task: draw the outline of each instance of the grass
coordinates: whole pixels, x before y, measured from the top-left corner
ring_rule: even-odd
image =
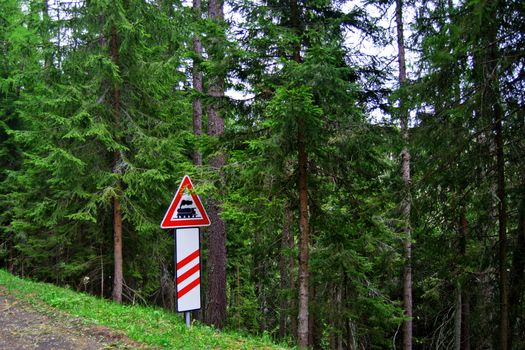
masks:
[[[159,308],[127,305],[123,305],[82,293],[77,292],[50,284],[35,282],[18,278],[0,269],[0,283],[14,297],[30,303],[35,306],[44,304],[63,311],[69,314],[83,319],[87,323],[103,326],[124,332],[129,338],[151,346],[166,349],[285,349],[285,347],[276,345],[267,337],[260,338],[244,336],[232,331],[220,332],[208,326],[197,324],[188,329],[180,315]]]

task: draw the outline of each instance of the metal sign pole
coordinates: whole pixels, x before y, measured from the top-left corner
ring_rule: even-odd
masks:
[[[190,328],[191,326],[191,313],[189,312],[185,312],[185,319],[187,328]]]

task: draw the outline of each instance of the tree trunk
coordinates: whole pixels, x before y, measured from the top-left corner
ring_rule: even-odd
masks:
[[[461,343],[462,335],[461,337],[462,323],[462,292],[461,283],[457,281],[456,294],[456,305],[454,317],[454,350],[461,350]]]
[[[225,223],[220,216],[221,208],[221,202],[213,199],[209,200],[209,213],[211,225],[208,231],[208,239],[207,282],[208,280],[206,316],[205,317],[206,323],[211,324],[219,328],[223,328],[226,321],[226,231]],[[209,75],[209,84],[208,93],[211,98],[211,102],[208,107],[208,134],[215,137],[220,136],[224,133],[224,120],[220,117],[219,110],[219,102],[224,96],[224,78],[223,74],[215,74]],[[220,23],[224,20],[223,5],[222,0],[209,0],[208,15],[210,19]],[[220,172],[225,163],[225,157],[223,153],[219,153],[209,161],[211,167],[217,171]],[[223,37],[215,37],[211,39],[211,47],[209,51],[209,57],[212,62],[220,59],[215,51]]]
[[[304,119],[300,117],[297,122],[298,176],[299,206],[299,285],[298,312],[298,347],[303,349],[308,347],[309,343],[309,275],[308,271],[309,249],[309,222],[308,199],[308,160],[306,148],[306,139]],[[300,35],[300,25],[299,10],[297,0],[290,0],[291,25],[297,35]],[[300,48],[300,40],[293,49],[293,59],[300,64],[301,61]]]
[[[463,287],[461,290],[461,334],[460,348],[463,350],[470,350],[470,330],[469,326],[470,322],[470,306],[468,288]],[[468,228],[468,222],[466,218],[465,208],[462,208],[460,215],[460,254],[463,260],[466,254],[466,247]],[[461,283],[465,283],[463,280]]]
[[[299,251],[299,294],[298,317],[298,342],[300,348],[308,348],[308,328],[309,282],[308,264],[309,254],[309,224],[308,201],[307,172],[307,159],[304,128],[304,121],[300,119],[298,125],[298,133],[297,137],[298,143],[298,164],[299,170],[298,174],[299,200],[299,226],[300,230]]]
[[[120,198],[119,199],[121,189],[120,180],[119,181],[116,186],[117,195],[113,200],[113,208],[114,258],[114,275],[112,296],[113,300],[120,303],[122,299],[123,271],[122,244],[122,218]],[[120,87],[116,81],[113,88],[113,109],[115,129],[118,132],[120,125],[121,104],[120,95]],[[113,24],[111,31],[111,56],[114,64],[118,66],[119,64],[118,39],[116,27]],[[120,173],[121,153],[118,151],[114,151],[114,157],[113,172],[118,174]]]
[[[114,275],[112,296],[113,300],[120,303],[122,300],[123,270],[122,265],[123,265],[122,250],[122,221],[120,200],[118,198],[114,198]]]
[[[44,0],[42,3],[42,30],[41,35],[42,39],[42,43],[44,51],[44,70],[48,71],[52,64],[52,53],[50,52],[50,48],[52,44],[50,38],[50,30],[49,25],[51,20],[49,14],[49,8],[48,1]],[[60,36],[60,33],[57,34]],[[60,49],[60,47],[57,48]]]
[[[501,120],[502,116],[501,109],[496,102],[494,117],[494,125],[496,142],[497,162],[497,195],[499,203],[498,208],[498,218],[499,228],[498,232],[499,240],[499,258],[500,266],[499,270],[500,278],[500,350],[508,350],[509,324],[508,300],[509,290],[509,280],[507,266],[507,238],[506,233],[507,217],[505,181],[503,139],[502,122]]]
[[[193,38],[193,54],[192,79],[194,94],[192,103],[193,119],[193,132],[195,136],[195,140],[199,140],[202,133],[202,118],[203,114],[202,99],[201,97],[203,92],[203,74],[200,68],[200,63],[202,60],[202,43],[198,32],[195,32]],[[193,0],[193,14],[196,22],[201,20],[202,12],[201,0]],[[202,155],[197,147],[194,147],[192,156],[193,164],[200,167],[203,164]],[[192,313],[196,320],[203,321],[203,314],[202,310],[196,310]],[[200,240],[204,243],[203,230],[199,230]],[[202,259],[201,266],[206,266],[206,261]],[[206,273],[203,267],[200,273],[204,276]],[[201,282],[204,288],[206,288],[204,278]]]
[[[11,237],[9,237],[6,242],[8,249],[7,268],[8,272],[12,273],[13,275],[14,271],[14,258],[13,249],[14,251],[13,242],[12,244],[13,238]]]
[[[525,207],[525,173],[524,171],[522,182],[523,180],[522,191],[524,191],[519,210],[518,221],[518,225],[516,233],[516,242],[513,254],[511,273],[511,285],[509,297],[509,325],[515,325],[519,314],[519,310],[521,306],[521,300],[525,286]],[[509,348],[512,348],[513,332],[512,331],[509,341]]]
[[[496,152],[496,164],[498,211],[499,264],[500,311],[500,336],[499,338],[500,350],[508,350],[509,326],[509,306],[508,302],[509,294],[509,280],[507,256],[507,207],[505,183],[505,168],[503,127],[502,123],[503,113],[500,103],[498,68],[498,51],[497,42],[498,24],[496,21],[496,15],[491,15],[493,19],[488,24],[487,35],[488,53],[485,62],[483,62],[484,96],[483,101],[487,103],[488,110],[492,115],[492,122],[494,133]],[[496,11],[501,4],[496,0],[487,8]]]
[[[412,320],[413,316],[412,303],[412,271],[411,266],[412,244],[410,220],[411,208],[410,186],[411,182],[410,167],[410,153],[408,149],[409,131],[409,117],[404,98],[399,100],[400,106],[400,117],[401,129],[404,145],[401,155],[401,165],[402,179],[404,184],[403,197],[401,205],[401,210],[403,218],[403,225],[404,241],[403,245],[404,253],[403,296],[403,304],[406,320],[403,325],[403,349],[408,350],[412,349]],[[407,78],[406,73],[405,52],[403,28],[403,0],[396,0],[396,16],[399,72],[399,84],[401,88],[405,83]]]
[[[193,111],[193,130],[197,140],[202,135],[202,101],[201,96],[203,92],[203,75],[200,70],[199,65],[202,59],[202,43],[198,33],[195,33],[193,39],[193,48],[194,54],[192,71],[192,75],[194,94],[192,105]],[[201,0],[193,0],[193,10],[197,21],[201,18]],[[202,155],[198,149],[193,149],[193,163],[196,165],[202,165]]]
[[[284,209],[284,216],[283,231],[281,239],[281,252],[279,264],[280,266],[280,287],[281,291],[287,290],[291,283],[290,278],[291,271],[288,271],[290,268],[288,260],[292,253],[290,249],[290,241],[294,238],[291,231],[292,227],[292,215],[288,201],[286,201]],[[280,310],[281,310],[279,322],[279,338],[285,338],[287,331],[287,320],[290,314],[290,302],[287,297],[282,297],[280,301]]]
[[[289,242],[289,248],[290,252],[289,259],[289,287],[291,292],[290,299],[290,333],[294,338],[297,334],[298,329],[297,320],[297,299],[294,293],[296,289],[295,280],[296,282],[295,267],[295,255],[294,257],[295,241],[293,232],[292,230]],[[291,221],[293,214],[291,209],[289,209],[290,219]]]

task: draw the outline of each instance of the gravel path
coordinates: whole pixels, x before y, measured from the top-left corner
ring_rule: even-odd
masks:
[[[71,350],[120,349],[148,349],[143,345],[132,341],[123,334],[105,327],[86,325],[81,319],[72,317],[54,309],[45,307],[35,309],[30,305],[12,297],[0,285],[0,350],[19,350],[32,349],[46,350],[50,349],[57,350]]]

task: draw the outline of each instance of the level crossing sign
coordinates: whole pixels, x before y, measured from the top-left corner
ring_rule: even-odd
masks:
[[[210,221],[199,197],[193,190],[193,185],[188,175],[185,175],[161,223],[161,228],[166,229],[172,228],[193,227],[210,226]]]
[[[188,175],[185,175],[182,180],[176,193],[160,225],[164,229],[174,229],[174,239],[175,247],[174,251],[177,311],[186,313],[186,322],[189,328],[190,322],[190,316],[189,311],[197,310],[201,308],[201,292],[200,283],[201,279],[200,258],[200,236],[199,227],[205,226],[209,226],[211,222],[198,195],[194,192],[192,183]]]

